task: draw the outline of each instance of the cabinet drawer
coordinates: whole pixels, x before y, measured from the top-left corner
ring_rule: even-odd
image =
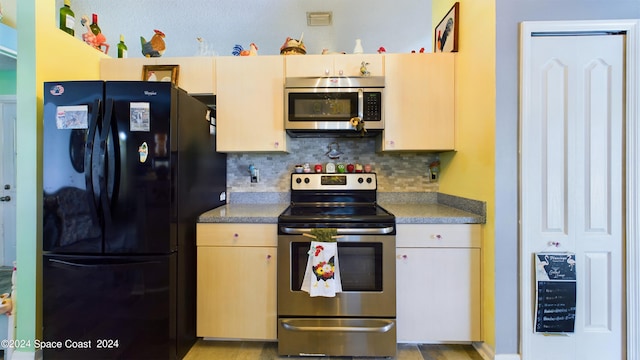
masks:
[[[205,224],[197,223],[196,246],[259,246],[277,246],[277,224],[241,224],[236,223],[226,224]]]
[[[397,234],[396,247],[453,247],[480,248],[482,238],[481,225],[477,224],[397,224]]]

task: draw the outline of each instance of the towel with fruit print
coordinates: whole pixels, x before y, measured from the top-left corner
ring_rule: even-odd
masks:
[[[319,296],[326,297],[335,297],[342,289],[338,261],[337,242],[331,242],[311,241],[308,260],[302,285],[301,290],[309,293],[311,297],[315,297]]]

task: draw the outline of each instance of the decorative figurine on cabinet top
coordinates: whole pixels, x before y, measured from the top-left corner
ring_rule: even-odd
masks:
[[[234,46],[233,50],[232,55],[237,56],[254,56],[258,55],[258,48],[256,44],[255,43],[251,43],[250,45],[250,49],[249,50],[245,50],[241,45],[237,44]]]
[[[97,34],[93,32],[91,28],[90,29],[89,19],[87,15],[83,15],[81,18],[81,25],[86,28],[86,32],[82,34],[82,38],[84,42],[100,51],[102,51],[107,54],[110,46],[106,43],[106,37],[99,30]],[[104,46],[104,51],[102,49]]]
[[[280,55],[306,55],[306,47],[303,41],[303,33],[298,40],[294,39],[290,37],[287,37],[284,43],[280,49]]]
[[[198,42],[198,51],[195,56],[214,56],[217,54],[214,50],[208,42],[208,41],[201,37],[197,37],[196,39]]]
[[[161,57],[165,51],[166,47],[164,41],[165,35],[162,31],[154,29],[154,34],[150,41],[147,42],[143,36],[140,37],[142,49],[142,53],[146,58],[153,57]]]
[[[370,76],[370,72],[367,68],[367,66],[370,64],[362,60],[361,64],[360,69],[361,76]]]

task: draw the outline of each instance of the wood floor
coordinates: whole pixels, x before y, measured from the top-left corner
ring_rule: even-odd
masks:
[[[351,357],[279,357],[277,354],[277,343],[273,342],[266,343],[262,342],[224,341],[210,341],[199,339],[184,359],[185,360],[209,360],[213,359],[236,360],[260,360],[283,359],[319,360],[334,359],[358,359]],[[477,353],[471,345],[447,345],[399,344],[395,360],[483,360],[481,356]],[[369,357],[363,359],[378,359]]]

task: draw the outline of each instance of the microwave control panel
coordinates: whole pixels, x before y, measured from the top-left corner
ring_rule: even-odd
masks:
[[[365,92],[363,100],[363,121],[382,121],[382,96],[381,92]]]

